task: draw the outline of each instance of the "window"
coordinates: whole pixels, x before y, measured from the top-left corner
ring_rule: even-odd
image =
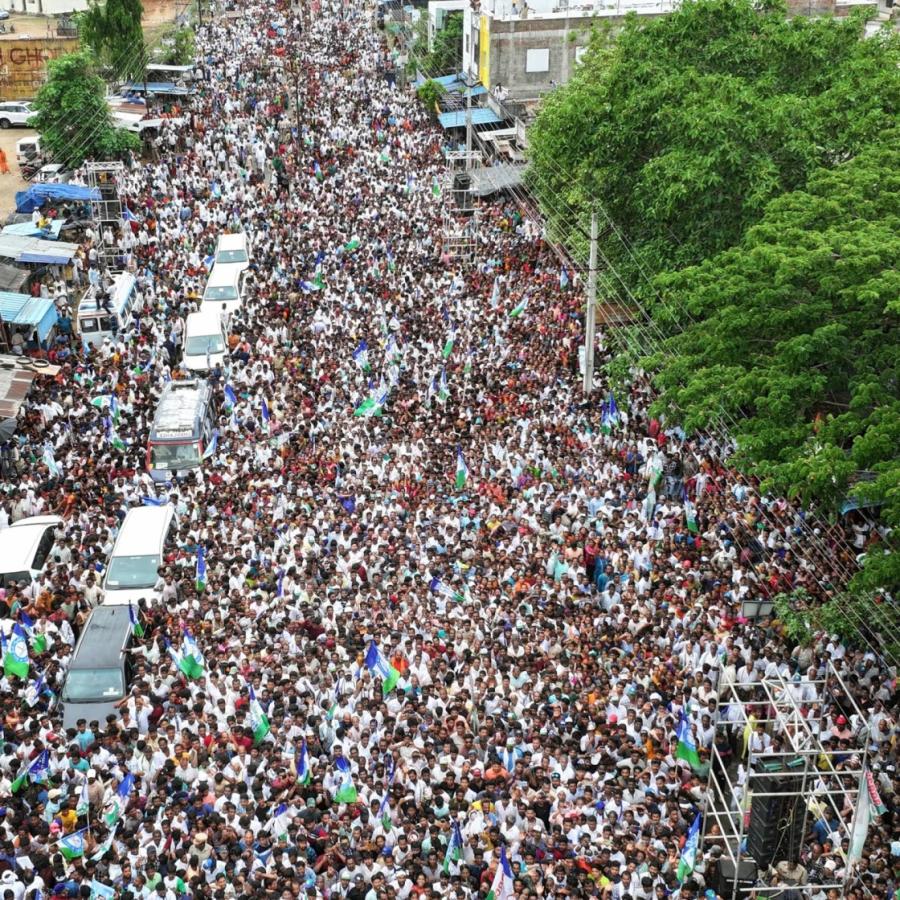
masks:
[[[62,698],[67,701],[78,701],[82,702],[112,700],[121,698],[124,694],[124,684],[122,670],[115,668],[106,668],[102,669],[70,669],[66,679]]]
[[[213,354],[223,353],[225,349],[223,337],[219,334],[211,335],[197,335],[189,337],[186,342],[185,351],[186,355],[196,356],[208,353]]]
[[[550,51],[548,47],[547,49],[535,49],[527,50],[526,55],[526,73],[540,73],[549,71],[549,57]]]
[[[157,582],[160,559],[157,554],[132,556],[114,556],[110,561],[105,584],[106,589],[131,589],[152,588]]]
[[[38,570],[42,569],[53,547],[55,538],[55,530],[52,526],[45,531],[41,540],[34,560],[32,564],[32,569]]]
[[[215,261],[217,264],[230,263],[240,263],[247,262],[248,258],[246,252],[237,248],[236,250],[228,250],[220,251],[217,255]]]
[[[173,443],[151,444],[151,468],[159,470],[177,469],[199,465],[198,443],[177,444]]]

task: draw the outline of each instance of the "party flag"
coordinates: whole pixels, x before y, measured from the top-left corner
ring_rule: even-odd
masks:
[[[461,450],[458,446],[456,458],[455,486],[458,491],[464,489],[468,476],[468,469]]]
[[[181,671],[190,678],[196,679],[200,678],[204,674],[205,662],[203,655],[190,632],[185,628],[183,634]]]
[[[465,600],[465,596],[461,593],[454,591],[450,586],[445,584],[438,577],[433,577],[429,583],[429,587],[432,592],[441,595],[458,602]]]
[[[270,414],[265,398],[261,398],[261,416],[263,429],[267,435],[270,433]]]
[[[698,812],[689,830],[685,844],[678,864],[676,878],[681,885],[694,870],[695,866],[699,840],[700,822],[700,815]]]
[[[33,621],[24,611],[20,611],[20,621],[23,628],[29,639],[32,650],[38,655],[44,652],[47,647],[47,639],[46,635],[37,631]]]
[[[399,672],[381,652],[373,639],[369,645],[364,661],[366,666],[372,674],[382,678],[382,691],[385,696],[391,692],[396,686],[400,676]]]
[[[113,827],[121,818],[128,804],[129,797],[134,785],[134,775],[128,772],[119,784],[115,792],[110,800],[107,808],[103,815],[104,820],[107,826]]]
[[[512,870],[507,857],[505,846],[501,845],[500,852],[500,861],[498,866],[490,889],[485,900],[512,900],[514,895],[513,889],[514,883]]]
[[[47,467],[52,477],[57,478],[61,475],[61,469],[55,459],[53,448],[49,442],[48,442],[43,445],[42,460]]]
[[[450,327],[449,331],[442,350],[442,356],[445,360],[449,358],[452,353],[455,341],[456,333],[456,328]]]
[[[567,288],[570,282],[569,275],[565,265],[560,268],[559,281],[560,289],[563,290]]]
[[[129,602],[129,619],[131,626],[133,637],[140,638],[144,636],[144,629],[139,620],[131,602]]]
[[[205,449],[201,457],[201,461],[204,461],[210,458],[216,453],[219,437],[219,429],[215,428],[212,435],[210,443]]]
[[[359,248],[361,243],[358,238],[354,238],[344,245],[344,250],[347,252],[352,252]]]
[[[682,711],[676,732],[677,736],[677,745],[675,754],[675,758],[685,760],[694,768],[699,768],[700,761],[696,745],[693,738],[690,724]]]
[[[70,860],[84,856],[84,836],[88,829],[84,828],[65,836],[58,841],[56,845],[65,859]]]
[[[441,188],[437,176],[433,176],[432,183],[432,192],[433,196],[438,198],[441,197]]]
[[[14,675],[23,679],[27,678],[30,666],[28,642],[26,633],[17,622],[13,627],[9,640],[5,642],[4,665],[4,671],[7,676]]]
[[[311,781],[311,770],[306,741],[305,738],[302,743],[300,753],[297,758],[296,765],[298,783],[304,786],[309,785]]]
[[[490,301],[491,308],[496,310],[499,306],[500,302],[500,279],[497,275],[494,280]]]
[[[257,699],[252,685],[249,685],[249,692],[250,701],[249,710],[251,727],[253,734],[254,745],[261,743],[270,732],[270,725],[268,719],[263,710],[261,705]]]
[[[201,592],[205,590],[207,583],[207,566],[204,547],[201,545],[197,545],[196,562],[195,585],[197,590]]]
[[[442,368],[440,378],[437,396],[437,398],[443,405],[449,397],[449,390],[446,376],[446,372],[444,368]]]
[[[523,314],[528,304],[528,297],[524,297],[508,314],[509,318],[518,318]]]
[[[699,530],[696,517],[696,511],[694,505],[689,498],[686,490],[683,490],[683,502],[686,526],[689,532],[693,534],[697,534]]]
[[[334,799],[335,803],[354,803],[357,799],[357,791],[352,780],[352,774],[350,764],[343,756],[338,756],[336,760],[336,766],[340,773],[341,777],[341,781],[335,794]]]
[[[225,384],[224,389],[224,397],[226,406],[233,409],[237,404],[237,399],[233,387],[229,384]]]
[[[452,826],[451,835],[444,858],[442,866],[442,870],[444,874],[449,874],[452,863],[461,861],[463,853],[463,839],[458,823],[454,822]]]
[[[368,346],[366,340],[361,340],[359,344],[352,354],[352,358],[357,365],[363,372],[367,373],[371,371],[368,355]]]

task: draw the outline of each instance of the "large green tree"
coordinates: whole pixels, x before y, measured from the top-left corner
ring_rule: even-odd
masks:
[[[146,53],[141,22],[143,13],[142,0],[106,0],[102,3],[92,0],[88,10],[80,16],[79,29],[82,41],[93,50],[99,60],[110,67],[116,78],[133,79],[142,75],[146,61]]]
[[[40,132],[43,149],[51,154],[54,160],[72,166],[80,165],[86,158],[103,159],[118,158],[125,150],[139,150],[140,142],[136,135],[113,127],[111,113],[105,98],[106,90],[104,82],[95,72],[93,56],[87,51],[83,50],[49,61],[47,81],[39,90],[33,104],[35,114],[28,123]]]
[[[900,530],[900,177],[900,130],[886,131],[882,141],[832,169],[820,168],[811,174],[807,187],[772,200],[740,244],[694,267],[657,277],[656,284],[671,316],[666,322],[670,335],[646,362],[654,371],[660,394],[658,408],[679,419],[689,429],[705,429],[723,422],[737,441],[736,461],[779,492],[836,512],[848,495],[880,504],[883,525]],[[900,556],[883,557],[884,544],[870,558],[861,580],[869,587],[900,588]],[[859,472],[871,473],[870,480],[857,482]]]
[[[693,264],[736,243],[773,198],[804,186],[811,170],[840,163],[861,150],[900,114],[900,73],[897,68],[897,37],[862,40],[862,19],[788,19],[780,2],[761,9],[747,0],[703,0],[685,3],[670,15],[653,19],[629,17],[612,45],[598,32],[571,82],[545,98],[530,132],[531,183],[558,237],[576,243],[584,242],[577,229],[587,230],[591,204],[598,204],[617,226],[612,230],[601,214],[601,259],[607,259],[636,296],[649,291],[634,259],[639,258],[645,274]]]

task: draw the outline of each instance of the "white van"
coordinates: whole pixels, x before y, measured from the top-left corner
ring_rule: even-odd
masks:
[[[104,339],[125,331],[133,324],[134,310],[138,297],[135,276],[128,272],[114,274],[112,285],[109,289],[110,302],[105,306],[97,299],[97,288],[90,286],[79,304],[76,322],[76,329],[83,343],[100,348]]]
[[[250,246],[248,236],[243,232],[221,235],[218,240],[214,258],[214,267],[225,266],[233,266],[237,272],[242,272],[250,266]]]
[[[20,166],[41,156],[41,141],[39,135],[35,134],[21,138],[16,143],[16,161]]]
[[[183,366],[193,372],[206,372],[224,362],[227,345],[227,339],[223,317],[219,312],[214,310],[190,313],[186,318],[183,341]]]
[[[47,561],[50,557],[56,541],[55,531],[62,526],[63,518],[54,515],[27,517],[0,531],[0,586],[6,587],[18,582],[29,584],[41,573]]]
[[[126,605],[144,599],[151,604],[159,601],[159,593],[155,590],[158,580],[158,569],[163,563],[163,558],[174,520],[174,508],[170,503],[160,506],[145,506],[133,508],[128,511],[117,536],[107,567],[103,583],[103,604],[108,605]]]
[[[242,305],[244,274],[239,267],[233,264],[214,265],[207,282],[202,299],[201,311],[209,312],[214,310],[222,314],[230,315],[237,311]]]

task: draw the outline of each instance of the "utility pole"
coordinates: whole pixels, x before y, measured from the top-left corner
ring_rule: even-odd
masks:
[[[593,388],[594,360],[596,321],[597,280],[598,230],[598,219],[596,211],[593,211],[591,221],[590,244],[587,301],[585,339],[585,349],[583,391],[585,395],[589,396]]]
[[[203,27],[202,8],[202,4],[203,0],[197,0],[198,16],[198,25],[201,29]]]
[[[301,150],[300,97],[300,70],[299,61],[293,54],[290,58],[290,70],[294,84],[294,113],[296,134],[295,139],[295,150],[298,162]]]
[[[470,72],[466,71],[466,171],[472,170],[472,147],[473,139],[472,116],[472,93],[475,82]]]

